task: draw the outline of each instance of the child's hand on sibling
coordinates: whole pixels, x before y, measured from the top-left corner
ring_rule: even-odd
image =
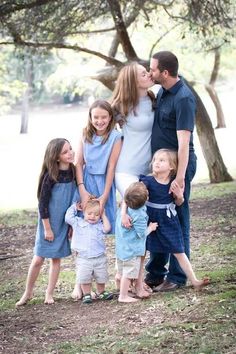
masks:
[[[156,230],[158,226],[158,223],[156,222],[150,222],[148,226],[149,233],[150,233]]]

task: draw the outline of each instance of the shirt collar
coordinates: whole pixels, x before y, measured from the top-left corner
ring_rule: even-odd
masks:
[[[183,82],[181,77],[178,78],[181,79],[169,89],[167,91],[164,87],[163,89],[163,93],[168,94],[166,93],[170,93],[174,95],[175,95],[180,88],[181,87],[183,86]]]

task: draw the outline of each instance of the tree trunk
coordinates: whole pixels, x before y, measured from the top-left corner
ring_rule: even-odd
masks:
[[[217,118],[217,124],[216,129],[219,128],[225,128],[226,126],[224,115],[222,108],[221,103],[219,99],[218,95],[213,85],[208,84],[208,86],[206,83],[205,88],[211,98],[216,110]]]
[[[204,157],[206,161],[208,168],[209,174],[209,178],[211,183],[217,183],[224,182],[233,181],[233,179],[228,172],[226,167],[223,161],[215,136],[213,127],[209,116],[203,103],[201,99],[195,90],[189,85],[195,96],[197,101],[197,105],[196,124],[197,131]]]
[[[205,88],[211,98],[216,110],[217,118],[217,124],[216,128],[225,128],[226,126],[225,119],[220,100],[219,99],[218,95],[215,89],[215,84],[218,76],[220,65],[220,51],[219,49],[215,49],[214,65],[213,68],[209,84],[204,86],[206,87]]]
[[[118,40],[122,47],[124,53],[129,61],[138,59],[137,55],[131,42],[127,30],[126,26],[124,22],[120,6],[120,2],[116,0],[108,0],[108,5],[109,3],[111,13],[114,21],[117,33]]]
[[[20,134],[27,134],[28,132],[29,111],[29,103],[31,91],[32,83],[32,61],[29,53],[26,50],[24,57],[24,62],[25,80],[27,85],[23,95],[22,102],[21,124]]]

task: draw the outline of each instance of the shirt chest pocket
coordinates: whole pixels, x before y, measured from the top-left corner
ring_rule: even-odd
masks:
[[[169,113],[165,111],[160,111],[160,125],[162,128],[176,130],[176,118],[175,114],[171,112]]]

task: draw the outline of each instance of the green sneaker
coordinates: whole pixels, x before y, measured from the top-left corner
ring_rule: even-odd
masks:
[[[92,294],[85,294],[82,299],[82,303],[87,304],[91,304],[93,301],[91,295]]]
[[[107,291],[103,291],[103,292],[97,295],[97,298],[101,300],[112,300],[113,298],[113,293],[111,293]]]

